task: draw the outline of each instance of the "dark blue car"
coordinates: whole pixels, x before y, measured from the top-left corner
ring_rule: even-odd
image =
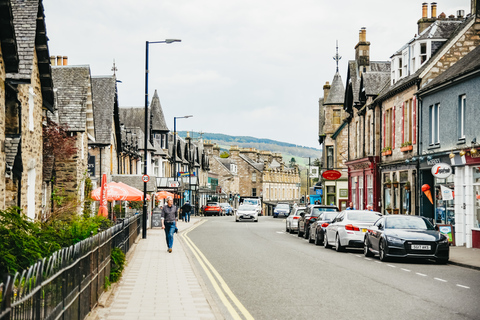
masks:
[[[287,203],[278,203],[274,210],[273,214],[273,218],[276,218],[281,216],[284,217],[288,217],[290,213],[290,205]]]

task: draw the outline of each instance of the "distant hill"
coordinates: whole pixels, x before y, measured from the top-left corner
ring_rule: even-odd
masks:
[[[267,139],[263,139],[247,136],[232,136],[224,134],[212,133],[202,133],[201,137],[205,140],[210,140],[220,146],[222,150],[228,151],[231,145],[236,145],[242,148],[255,148],[258,150],[264,150],[281,153],[286,163],[290,162],[291,158],[294,157],[297,163],[303,166],[308,163],[308,157],[310,157],[312,161],[317,158],[321,158],[321,150],[315,148],[300,146],[294,144]],[[200,139],[200,133],[196,132],[190,132],[190,136],[195,140]],[[178,131],[179,136],[185,138],[187,133],[186,131]]]

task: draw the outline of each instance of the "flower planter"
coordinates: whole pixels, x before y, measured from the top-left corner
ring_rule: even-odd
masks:
[[[388,156],[392,154],[392,151],[390,150],[386,150],[388,151],[382,152],[382,156]]]
[[[397,188],[398,186],[398,182],[394,182],[393,185],[394,188]]]
[[[385,183],[385,187],[387,188],[391,188],[391,183]]]
[[[393,209],[393,214],[399,214],[399,209]]]
[[[393,209],[388,209],[387,207],[386,211],[390,214],[392,210]]]
[[[409,145],[409,146],[402,147],[399,149],[403,152],[407,152],[413,150],[413,145]]]

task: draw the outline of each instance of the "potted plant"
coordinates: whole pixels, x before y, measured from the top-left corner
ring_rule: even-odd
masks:
[[[397,188],[398,186],[398,182],[396,179],[394,182],[393,180],[393,184],[392,182],[394,188]]]
[[[388,147],[384,147],[381,151],[382,156],[387,156],[392,154],[392,149],[389,145]]]
[[[407,181],[404,186],[404,187],[406,190],[410,190],[410,183],[411,182]]]
[[[393,214],[399,214],[399,209],[398,208],[394,208],[393,210]]]
[[[388,204],[385,209],[389,214],[391,213],[392,209],[390,204]]]
[[[385,184],[386,189],[387,188],[391,188],[391,180],[389,179],[387,179],[384,184]]]
[[[403,143],[402,142],[400,150],[403,152],[407,152],[413,150],[413,146],[411,141],[407,141]]]

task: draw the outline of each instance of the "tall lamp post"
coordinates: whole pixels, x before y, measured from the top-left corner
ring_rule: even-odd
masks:
[[[181,42],[181,39],[167,39],[162,41],[154,41],[152,42],[146,41],[146,49],[145,72],[145,109],[144,132],[144,175],[148,174],[147,173],[147,160],[148,138],[148,75],[149,71],[148,67],[149,57],[149,44],[161,43],[165,43],[167,44],[175,42]],[[142,221],[142,238],[146,239],[147,233],[147,199],[146,201],[147,193],[147,182],[144,182],[143,210]]]

